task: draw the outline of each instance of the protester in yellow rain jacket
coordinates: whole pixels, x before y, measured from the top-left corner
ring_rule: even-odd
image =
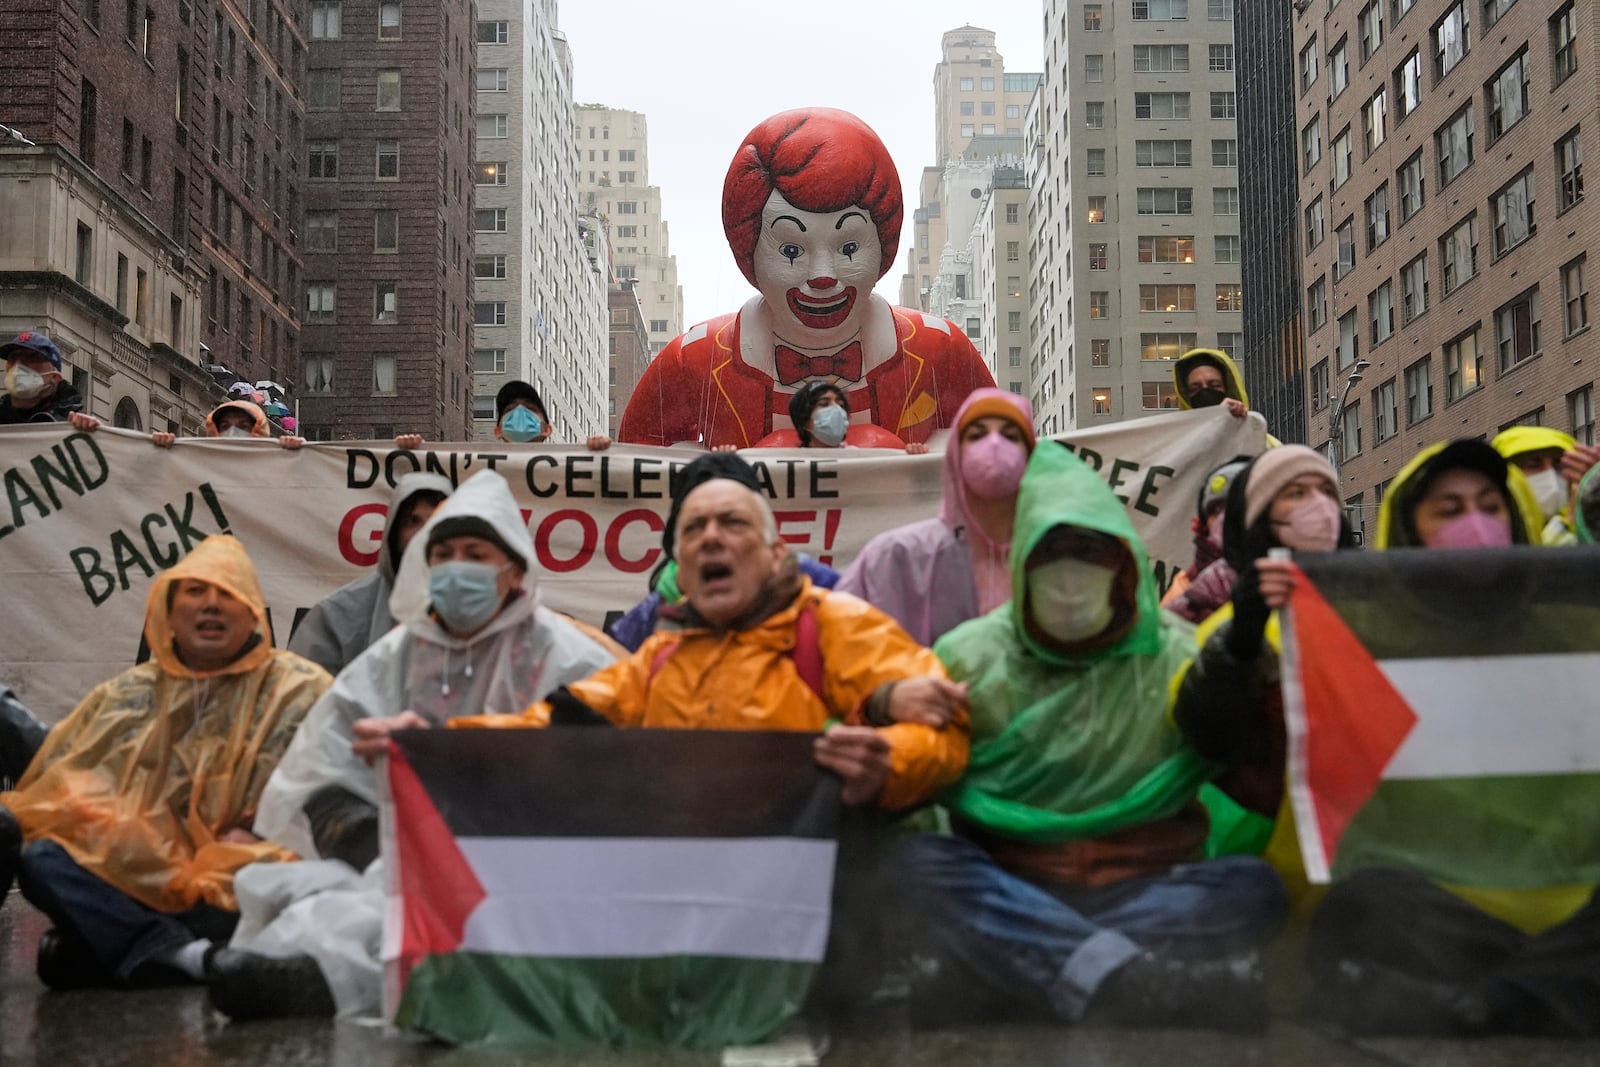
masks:
[[[1571,545],[1578,542],[1573,509],[1574,488],[1600,458],[1600,450],[1592,446],[1580,446],[1572,435],[1544,426],[1513,426],[1497,434],[1489,443],[1497,452],[1521,471],[1534,495],[1545,523],[1541,539],[1545,545]]]
[[[251,862],[295,859],[292,853],[249,832],[260,794],[303,716],[332,681],[324,670],[290,652],[275,650],[255,571],[237,539],[218,534],[151,583],[144,632],[154,658],[98,686],[48,737],[15,791],[0,796],[23,833],[19,880],[23,893],[56,924],[41,940],[38,963],[40,979],[57,988],[106,983],[138,984],[182,976],[204,978],[204,956],[212,941],[224,941],[237,918],[232,874]]]
[[[1249,411],[1249,398],[1239,369],[1231,358],[1219,350],[1198,348],[1189,350],[1173,364],[1173,378],[1180,408],[1185,410],[1223,405],[1236,417],[1242,417]]]

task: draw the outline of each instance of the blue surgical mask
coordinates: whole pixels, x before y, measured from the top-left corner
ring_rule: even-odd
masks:
[[[458,633],[472,633],[488,623],[496,614],[502,599],[498,587],[499,568],[490,564],[467,561],[448,561],[430,567],[429,594],[433,609],[449,630]]]
[[[849,421],[848,412],[841,406],[834,405],[817,410],[812,417],[811,431],[817,442],[827,447],[838,447],[845,437]]]
[[[540,416],[524,407],[519,406],[508,411],[501,423],[501,431],[506,439],[516,443],[525,443],[535,440],[543,432],[544,423]]]

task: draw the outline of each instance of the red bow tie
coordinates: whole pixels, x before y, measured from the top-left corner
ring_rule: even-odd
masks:
[[[858,381],[862,375],[862,349],[859,341],[854,342],[832,355],[810,356],[783,345],[775,346],[775,363],[778,379],[783,385],[791,385],[810,378],[839,377],[849,381]]]

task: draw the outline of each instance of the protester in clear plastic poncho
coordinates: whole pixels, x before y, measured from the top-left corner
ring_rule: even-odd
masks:
[[[312,608],[293,633],[287,647],[336,674],[397,624],[388,604],[403,551],[434,510],[453,491],[449,479],[437,474],[414,472],[397,479],[380,540],[375,570],[335,591]]]
[[[459,716],[513,712],[612,663],[613,656],[572,624],[539,604],[532,538],[503,477],[484,471],[464,483],[436,511],[407,547],[389,606],[401,623],[351,663],[308,716],[264,793],[255,830],[318,862],[242,871],[239,887],[243,917],[232,948],[253,950],[220,954],[211,992],[215,1006],[234,1017],[376,1013],[381,996],[381,971],[377,953],[384,898],[376,836],[377,773],[352,747],[372,723],[381,734],[389,729],[440,724]],[[500,565],[493,586],[473,593],[468,558],[437,559],[463,542],[480,549],[487,543]]]
[[[1278,932],[1284,907],[1282,884],[1268,866],[1252,856],[1200,861],[1208,823],[1195,795],[1214,768],[1192,749],[1166,714],[1169,680],[1195,649],[1189,625],[1160,610],[1149,560],[1124,506],[1094,472],[1058,443],[1040,442],[1022,480],[1011,556],[1012,600],[946,634],[935,647],[954,680],[970,682],[973,740],[969,772],[944,796],[956,837],[916,837],[906,848],[907,867],[930,950],[955,984],[929,992],[929,1004],[951,1008],[988,999],[1074,1023],[1093,1013],[1128,1022],[1255,1027],[1265,1024],[1259,969],[1251,950]]]
[[[863,598],[896,619],[920,643],[931,644],[956,625],[995,609],[1010,597],[1010,542],[1020,480],[1036,441],[1030,403],[1022,396],[993,388],[976,389],[956,412],[955,428],[946,446],[939,516],[886,531],[869,540],[835,588]]]
[[[240,543],[229,535],[211,536],[150,585],[144,631],[153,658],[98,686],[48,737],[15,791],[0,796],[25,833],[20,879],[24,889],[59,925],[51,948],[67,945],[52,984],[95,984],[108,976],[120,981],[143,980],[142,966],[194,937],[180,923],[185,915],[235,912],[234,872],[249,863],[295,859],[280,843],[256,839],[249,832],[264,788],[302,717],[331,682],[325,671],[291,653],[273,649],[266,609],[253,568]],[[145,915],[74,916],[65,902],[55,900],[57,875],[76,880],[84,873],[134,902]],[[200,978],[192,957],[179,970]],[[232,600],[226,619],[213,598]],[[238,649],[221,648],[238,634]]]

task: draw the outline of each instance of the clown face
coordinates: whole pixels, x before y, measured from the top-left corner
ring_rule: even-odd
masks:
[[[794,207],[774,191],[763,209],[761,233],[754,252],[754,268],[758,287],[769,307],[776,336],[793,344],[812,349],[846,341],[860,331],[871,290],[880,276],[881,250],[875,225],[864,208],[852,207],[836,212],[807,212]]]

